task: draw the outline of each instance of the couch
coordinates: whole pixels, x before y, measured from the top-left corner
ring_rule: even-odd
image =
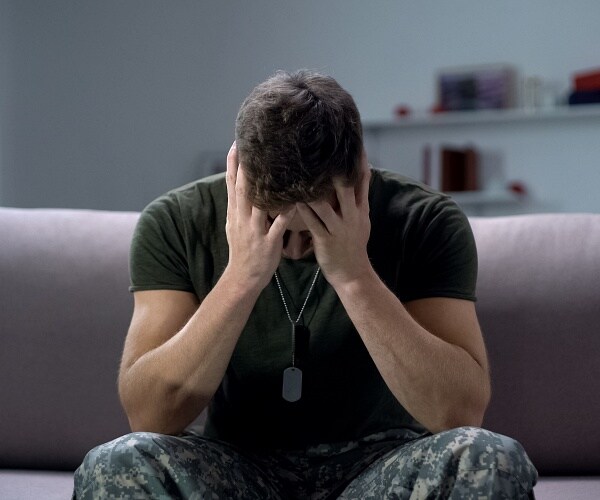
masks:
[[[116,382],[120,355],[132,308],[132,298],[128,290],[128,247],[138,214],[130,212],[0,208],[0,499],[69,499],[73,472],[91,447],[128,432],[128,426],[118,400]],[[542,476],[535,490],[538,499],[600,499],[600,214],[553,214],[470,219],[479,248],[478,312],[490,356],[494,394],[483,426],[518,439],[525,447]]]

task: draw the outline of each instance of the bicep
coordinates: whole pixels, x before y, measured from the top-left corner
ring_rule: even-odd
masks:
[[[134,309],[124,348],[121,366],[121,371],[130,367],[142,356],[165,343],[182,329],[196,311],[199,305],[199,300],[195,294],[183,291],[163,290],[134,292]]]
[[[478,321],[474,302],[468,300],[440,297],[433,297],[410,301],[404,304],[405,308],[418,323],[429,332],[447,343],[460,347],[464,350],[484,369],[488,371],[488,361],[482,333]]]

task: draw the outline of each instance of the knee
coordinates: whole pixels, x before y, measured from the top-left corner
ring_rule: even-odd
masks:
[[[78,470],[78,473],[95,471],[95,474],[114,474],[117,470],[124,469],[129,469],[140,465],[140,461],[146,460],[154,454],[161,447],[157,445],[163,437],[159,434],[143,432],[135,432],[117,438],[112,441],[99,445],[88,452],[81,466]]]
[[[451,441],[451,447],[455,450],[455,454],[460,456],[464,466],[468,468],[489,468],[493,467],[510,468],[513,462],[528,461],[527,455],[520,443],[509,437],[479,428],[471,427],[464,427],[451,430],[448,437]]]
[[[82,499],[109,498],[129,498],[131,491],[137,491],[135,487],[139,477],[144,476],[146,484],[149,477],[159,477],[159,470],[157,464],[160,458],[161,440],[169,437],[158,434],[138,432],[125,435],[107,443],[98,446],[88,452],[81,465],[74,473],[74,491],[73,498]]]
[[[518,478],[522,483],[528,483],[537,478],[537,473],[522,445],[517,441],[509,437],[480,428],[470,427],[464,427],[447,431],[449,443],[454,455],[458,460],[458,469],[464,471],[485,470],[494,469]]]

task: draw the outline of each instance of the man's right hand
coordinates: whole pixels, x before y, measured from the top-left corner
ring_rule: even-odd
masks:
[[[248,196],[248,182],[244,172],[243,166],[239,164],[236,143],[234,142],[227,156],[227,171],[226,178],[228,198],[226,233],[229,246],[229,262],[225,273],[231,273],[239,279],[241,283],[261,291],[270,281],[281,259],[283,247],[283,236],[288,225],[295,215],[295,205],[289,211],[281,213],[270,223],[268,213],[253,206]]]

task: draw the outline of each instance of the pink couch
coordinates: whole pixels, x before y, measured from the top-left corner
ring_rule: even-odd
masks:
[[[72,486],[72,473],[90,448],[129,431],[117,398],[116,378],[120,354],[133,303],[128,290],[128,246],[138,214],[98,211],[0,208],[0,415],[0,498],[68,499]],[[477,306],[491,361],[494,393],[484,426],[520,440],[543,476],[535,490],[538,499],[599,499],[600,491],[600,214],[564,215],[538,215],[471,220],[479,248],[480,268]]]

